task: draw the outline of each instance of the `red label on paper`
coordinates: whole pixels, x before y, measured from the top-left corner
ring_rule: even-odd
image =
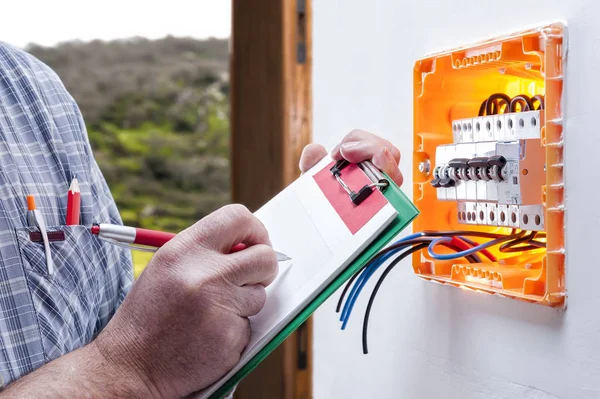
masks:
[[[348,194],[332,174],[330,169],[336,162],[332,162],[323,169],[313,176],[316,182],[330,203],[353,235],[357,232],[383,208],[387,204],[387,200],[379,190],[375,189],[370,196],[359,205],[354,205]],[[341,178],[348,186],[352,191],[357,192],[366,185],[373,183],[356,164],[348,164],[341,172]]]

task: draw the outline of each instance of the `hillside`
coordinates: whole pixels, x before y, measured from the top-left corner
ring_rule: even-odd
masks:
[[[27,50],[54,69],[81,108],[95,155],[114,195],[125,223],[142,227],[179,231],[229,201],[229,153],[228,60],[228,41],[215,39],[203,40],[168,37],[160,40],[150,40],[139,38],[107,42],[72,42],[49,48],[31,45]]]

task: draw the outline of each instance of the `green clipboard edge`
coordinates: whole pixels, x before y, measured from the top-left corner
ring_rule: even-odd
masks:
[[[340,287],[356,273],[376,254],[410,224],[418,216],[419,211],[412,202],[390,178],[386,176],[390,184],[383,194],[389,202],[398,212],[397,216],[369,247],[365,250],[333,281],[277,335],[257,354],[247,363],[231,378],[209,398],[213,399],[222,398],[229,394],[241,380],[247,376],[254,369],[304,322]]]

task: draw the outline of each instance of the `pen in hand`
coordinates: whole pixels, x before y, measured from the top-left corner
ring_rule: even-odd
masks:
[[[116,241],[125,244],[132,244],[160,248],[177,235],[172,233],[146,229],[110,224],[96,224],[91,227],[92,234],[98,235],[99,238]],[[278,262],[290,260],[292,259],[281,252],[276,252]],[[231,253],[241,251],[247,247],[243,244],[237,244],[231,249]]]

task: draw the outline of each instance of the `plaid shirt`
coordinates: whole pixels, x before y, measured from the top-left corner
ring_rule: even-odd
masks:
[[[32,56],[16,48],[0,43],[0,375],[3,386],[54,359],[89,343],[106,325],[129,290],[133,277],[130,251],[99,240],[88,231],[92,223],[122,223],[106,183],[93,157],[82,117],[76,104],[53,71]],[[26,220],[26,195],[33,195],[49,230],[64,230],[64,240],[51,242],[51,253],[54,263],[54,275],[48,276],[43,245],[31,240]],[[73,175],[79,180],[81,189],[81,226],[65,226],[67,190]]]

